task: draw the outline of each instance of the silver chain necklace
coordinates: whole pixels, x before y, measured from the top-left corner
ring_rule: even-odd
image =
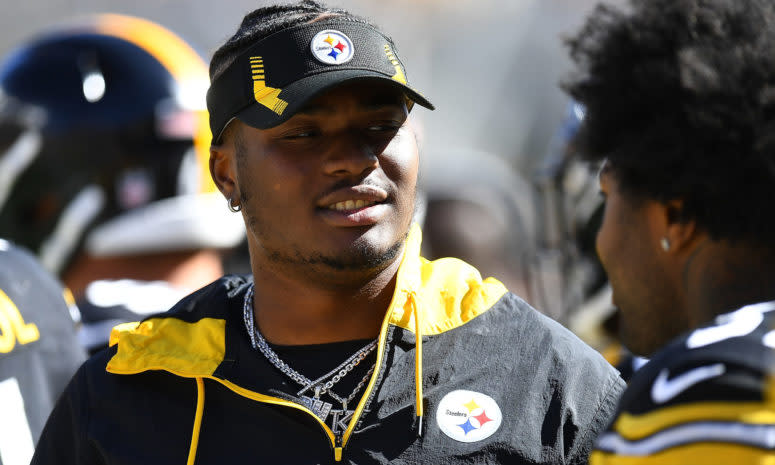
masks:
[[[316,414],[324,422],[332,410],[332,404],[321,400],[320,396],[327,394],[332,398],[342,404],[342,411],[333,411],[332,425],[335,433],[340,429],[347,428],[346,422],[353,414],[354,410],[348,410],[348,406],[369,380],[375,368],[376,363],[372,365],[366,374],[347,398],[342,397],[332,391],[332,387],[351,371],[372,352],[377,348],[377,339],[357,351],[334,369],[315,380],[311,380],[292,368],[277,355],[262,335],[254,323],[253,306],[254,285],[252,283],[245,295],[243,307],[243,315],[246,328],[250,338],[252,347],[260,351],[269,362],[284,374],[303,387],[297,392],[300,402]],[[314,398],[304,394],[309,391],[313,392]]]

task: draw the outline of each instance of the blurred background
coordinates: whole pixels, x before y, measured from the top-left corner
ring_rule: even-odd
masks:
[[[543,312],[565,324],[586,328],[574,314],[594,297],[605,291],[605,280],[595,262],[592,245],[595,211],[596,180],[585,169],[566,164],[567,142],[583,113],[573,107],[557,84],[571,69],[562,38],[575,32],[597,2],[588,0],[336,0],[327,2],[371,19],[392,36],[414,87],[420,89],[438,108],[434,113],[420,109],[413,114],[421,133],[422,151],[421,186],[425,194],[422,211],[425,233],[424,254],[430,258],[454,254],[474,264],[487,276],[494,275]],[[63,21],[85,14],[109,12],[138,16],[162,24],[188,41],[208,62],[212,52],[232,34],[247,11],[276,2],[233,0],[218,2],[198,0],[29,0],[6,3],[0,23],[0,55],[5,56],[18,44]],[[239,268],[239,260],[231,260],[226,267]]]
[[[427,148],[469,147],[503,156],[518,169],[529,170],[546,150],[551,136],[563,117],[565,98],[557,87],[557,81],[568,68],[568,60],[560,39],[561,35],[574,31],[594,2],[590,0],[350,0],[326,2],[344,8],[371,19],[392,35],[414,84],[433,100],[440,111],[423,115]],[[29,0],[25,2],[7,2],[0,24],[0,55],[6,55],[16,44],[43,29],[71,17],[86,13],[107,12],[135,15],[160,23],[183,37],[206,58],[233,33],[245,13],[257,7],[275,2],[231,0],[216,3],[201,0]]]

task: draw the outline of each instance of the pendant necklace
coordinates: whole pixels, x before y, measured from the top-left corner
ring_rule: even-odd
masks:
[[[367,383],[376,368],[376,361],[347,398],[340,396],[331,390],[343,377],[349,373],[377,348],[376,339],[357,351],[331,371],[314,380],[308,378],[292,368],[278,356],[265,339],[254,322],[253,305],[254,286],[252,283],[245,295],[243,307],[243,315],[246,328],[253,348],[258,350],[272,365],[302,387],[296,395],[300,403],[313,412],[317,417],[326,423],[328,415],[332,415],[332,431],[336,434],[340,434],[347,428],[347,424],[355,411],[347,409],[354,399]],[[334,409],[332,404],[320,399],[325,393],[342,405],[341,411]]]

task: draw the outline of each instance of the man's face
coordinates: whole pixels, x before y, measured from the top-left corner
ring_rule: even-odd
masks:
[[[637,355],[648,355],[688,328],[687,316],[681,309],[675,290],[677,286],[668,270],[658,247],[660,237],[654,227],[652,216],[656,203],[634,201],[622,192],[614,172],[609,168],[604,168],[600,175],[600,190],[606,199],[603,221],[597,236],[597,252],[608,276],[613,292],[613,304],[620,309],[620,336],[623,343]]]
[[[407,124],[408,112],[403,94],[389,85],[362,82],[339,86],[314,99],[285,123],[266,130],[256,129],[243,124],[236,138],[237,178],[242,206],[253,242],[252,259],[259,262],[304,267],[306,274],[316,269],[326,271],[382,270],[398,256],[413,216],[418,164],[418,150],[414,133]]]

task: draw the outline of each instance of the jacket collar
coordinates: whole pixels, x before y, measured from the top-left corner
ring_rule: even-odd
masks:
[[[183,300],[168,312],[139,322],[116,326],[111,335],[111,345],[117,345],[117,352],[107,365],[107,371],[116,374],[132,374],[150,370],[164,370],[183,377],[213,377],[224,362],[232,362],[227,354],[234,343],[232,337],[246,339],[247,334],[240,334],[241,317],[238,324],[227,321],[227,315],[240,316],[241,302],[249,281],[243,279],[237,292],[234,278],[224,278]],[[388,324],[430,336],[461,326],[486,311],[507,292],[506,288],[494,278],[483,279],[475,268],[457,259],[451,258],[429,261],[419,255],[422,236],[419,226],[414,224],[409,232],[397,276],[394,294],[385,316]],[[407,302],[411,295],[422,317],[419,328]]]

